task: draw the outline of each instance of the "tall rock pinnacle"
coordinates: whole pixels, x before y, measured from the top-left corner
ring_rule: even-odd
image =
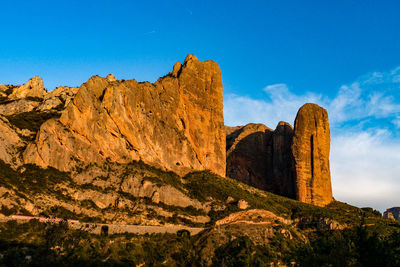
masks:
[[[323,108],[315,104],[308,103],[301,107],[296,116],[292,149],[295,165],[296,177],[297,199],[303,202],[321,206],[328,204],[333,200],[332,194],[330,170],[329,160],[330,146],[330,131],[327,111]]]

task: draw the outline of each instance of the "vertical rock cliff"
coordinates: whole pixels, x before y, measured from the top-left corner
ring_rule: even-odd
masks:
[[[271,176],[271,161],[267,159],[271,156],[271,148],[270,144],[273,132],[271,129],[262,124],[249,124],[242,127],[226,127],[227,135],[227,155],[226,176],[233,178],[247,184],[266,190],[271,190],[271,179],[267,179]]]
[[[141,160],[148,164],[181,174],[194,170],[209,170],[221,175],[225,175],[225,135],[223,119],[223,106],[221,73],[217,63],[210,61],[199,61],[194,55],[188,55],[183,64],[177,62],[170,74],[157,80],[154,84],[147,82],[138,82],[134,80],[120,81],[111,75],[106,78],[95,76],[81,86],[73,99],[61,113],[61,117],[48,120],[41,126],[34,142],[29,144],[24,154],[24,163],[34,163],[42,167],[51,166],[63,171],[71,171],[78,165],[101,162],[107,160],[123,163],[135,160]]]
[[[291,149],[293,137],[293,128],[289,123],[280,121],[278,124],[273,134],[272,143],[272,163],[273,177],[272,175],[273,192],[280,195],[286,196],[292,198],[296,197],[295,173],[294,168],[293,155]]]
[[[299,111],[296,118],[294,130],[291,125],[285,122],[279,122],[274,132],[266,126],[261,124],[249,124],[243,127],[227,127],[227,166],[226,175],[230,177],[261,189],[267,190],[277,194],[300,200],[300,201],[316,205],[323,206],[330,203],[333,199],[332,195],[329,163],[330,135],[328,116],[326,110],[314,104],[305,104]]]
[[[291,149],[293,130],[289,123],[280,122],[274,131],[262,124],[250,124],[240,127],[226,127],[227,131],[227,157],[226,176],[230,177],[255,187],[289,197],[295,197],[295,191],[293,165],[293,159],[291,153]]]
[[[296,178],[297,199],[303,202],[323,206],[330,203],[333,199],[332,195],[330,169],[329,161],[330,145],[330,131],[327,111],[323,108],[315,104],[307,104],[302,106],[298,112],[295,120],[294,135],[292,149],[295,164]]]

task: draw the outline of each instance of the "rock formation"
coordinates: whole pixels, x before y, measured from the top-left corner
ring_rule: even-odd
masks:
[[[294,177],[291,153],[290,155],[293,130],[289,123],[280,122],[274,131],[262,124],[248,124],[242,127],[226,127],[227,139],[227,163],[226,176],[230,177],[255,187],[289,197],[295,197]]]
[[[393,207],[388,209],[384,212],[383,217],[396,220],[400,220],[400,207]]]
[[[293,156],[291,148],[293,136],[293,128],[289,123],[280,121],[278,124],[273,134],[272,143],[272,156],[269,157],[272,158],[272,164],[271,164],[273,172],[272,179],[273,188],[273,192],[280,195],[286,196],[291,198],[295,198],[296,194],[295,175],[294,167]]]
[[[22,140],[21,136],[15,128],[9,122],[5,117],[0,115],[0,159],[6,163],[15,166],[19,165],[22,161],[20,155],[20,151],[23,150],[26,145],[26,143]]]
[[[295,121],[294,133],[292,149],[294,159],[296,174],[296,179],[297,199],[303,202],[323,206],[330,203],[333,199],[332,195],[330,171],[329,161],[330,145],[330,131],[327,111],[321,107],[315,104],[305,104],[300,109],[297,114]]]
[[[41,78],[37,76],[35,76],[26,83],[26,84],[15,87],[12,92],[8,97],[10,99],[18,99],[28,97],[36,97],[43,98],[47,91],[44,88],[43,82]]]
[[[271,166],[268,161],[268,159],[271,155],[271,149],[269,145],[273,131],[264,125],[262,124],[248,124],[243,127],[226,127],[227,139],[227,155],[226,176],[237,179],[237,180],[264,190],[271,190],[270,181],[266,177],[270,176],[270,170]]]
[[[308,203],[321,206],[328,204],[333,200],[332,195],[329,164],[330,136],[328,117],[326,110],[314,104],[305,104],[299,111],[296,118],[294,131],[289,123],[280,122],[274,131],[261,124],[249,124],[243,127],[227,127],[227,168],[226,175],[230,177],[259,188]]]
[[[192,170],[202,170],[206,169],[221,175],[225,174],[225,136],[223,118],[222,87],[221,73],[217,64],[211,60],[202,62],[192,55],[188,55],[183,64],[176,62],[172,73],[157,80],[154,84],[132,80],[118,82],[112,74],[104,78],[94,76],[81,86],[72,100],[61,113],[61,117],[48,120],[41,126],[34,143],[29,144],[24,153],[24,163],[33,163],[43,167],[51,166],[63,171],[71,171],[79,164],[97,163],[107,160],[123,163],[141,159],[145,163],[178,173],[182,175]],[[53,107],[58,105],[57,101],[53,103],[45,103]]]

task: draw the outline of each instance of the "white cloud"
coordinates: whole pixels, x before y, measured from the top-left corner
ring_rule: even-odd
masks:
[[[357,132],[353,132],[337,135],[332,137],[331,148],[331,170],[333,190],[335,198],[341,201],[347,202],[361,207],[370,206],[383,211],[387,208],[400,205],[400,143],[393,140],[389,132],[384,130],[375,130],[377,131]]]
[[[270,85],[264,88],[266,95],[264,99],[254,99],[250,97],[230,94],[225,96],[224,107],[225,123],[230,126],[241,125],[252,122],[263,123],[271,128],[275,128],[276,124],[282,120],[293,124],[298,109],[305,103],[310,102],[319,104],[327,109],[330,119],[332,139],[331,148],[331,167],[333,188],[336,199],[348,202],[358,206],[370,206],[382,210],[389,207],[400,205],[400,143],[395,140],[396,133],[390,132],[400,128],[400,67],[388,72],[375,72],[364,76],[349,85],[344,85],[339,88],[335,97],[331,99],[327,97],[309,92],[302,95],[298,95],[290,91],[286,84],[278,84]]]
[[[305,103],[309,102],[323,104],[322,97],[323,96],[310,93],[303,96],[299,96],[291,93],[285,84],[268,85],[264,90],[270,99],[253,99],[247,96],[242,96],[231,94],[225,95],[224,102],[224,106],[225,124],[230,126],[241,125],[251,122],[256,123],[264,123],[269,127],[273,128],[277,125],[279,121],[286,121],[292,124],[294,117],[301,106]]]

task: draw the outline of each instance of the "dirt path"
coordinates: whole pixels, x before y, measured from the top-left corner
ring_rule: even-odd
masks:
[[[189,231],[191,235],[195,235],[199,233],[206,228],[190,227],[179,225],[155,226],[134,225],[114,224],[88,223],[81,222],[76,220],[67,220],[70,228],[83,230],[95,234],[101,234],[102,228],[103,227],[107,228],[108,234],[113,234],[130,233],[142,235],[146,234],[161,233],[176,233],[181,230],[185,230]],[[6,222],[11,220],[15,220],[22,223],[34,219],[36,219],[42,222],[54,222],[56,223],[64,220],[60,218],[53,218],[51,219],[43,217],[23,216],[15,215],[11,215],[13,216],[0,217],[0,222]]]

